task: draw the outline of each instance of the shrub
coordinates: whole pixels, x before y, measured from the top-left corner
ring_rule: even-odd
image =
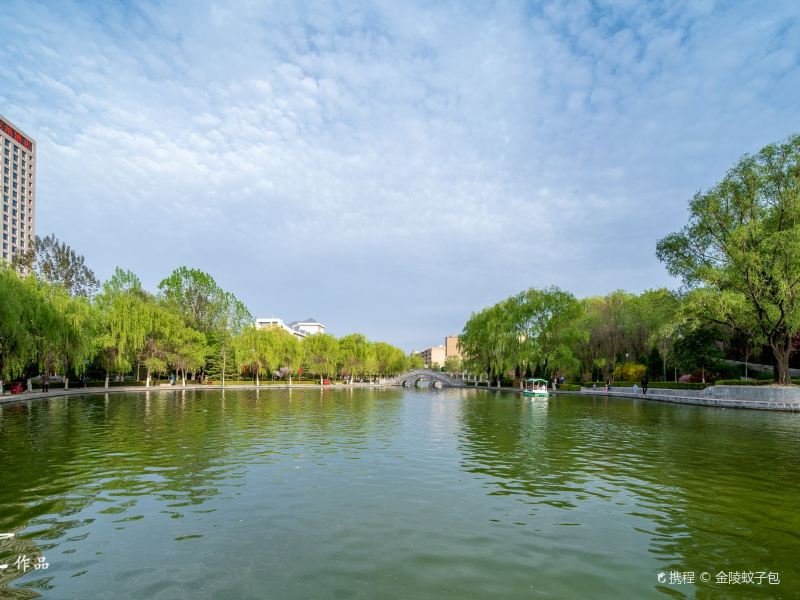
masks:
[[[564,383],[562,384],[558,384],[557,386],[558,390],[565,391],[580,391],[581,389],[581,385],[575,384]]]
[[[705,389],[710,384],[704,383],[690,382],[686,383],[682,382],[651,382],[649,385],[650,388],[659,389],[685,389],[698,390]]]
[[[614,378],[617,379],[635,381],[640,380],[646,374],[646,366],[642,364],[627,363],[617,366],[614,371]]]
[[[650,381],[647,387],[654,389],[686,389],[699,390],[705,388],[712,384],[706,383],[694,382]],[[614,381],[611,386],[618,387],[631,387],[635,384],[641,388],[641,381]],[[597,381],[597,388],[605,387],[605,381]],[[592,382],[582,384],[585,387],[591,387]]]
[[[759,386],[768,385],[773,381],[769,380],[753,380],[731,379],[722,379],[715,382],[716,385],[724,385],[747,386]]]

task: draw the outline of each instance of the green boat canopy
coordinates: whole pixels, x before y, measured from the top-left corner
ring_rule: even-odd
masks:
[[[543,379],[535,378],[530,378],[525,380],[527,384],[528,383],[532,383],[539,382],[548,383],[547,380]]]

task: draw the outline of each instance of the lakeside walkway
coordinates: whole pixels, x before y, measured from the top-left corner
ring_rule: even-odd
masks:
[[[800,412],[800,386],[711,386],[702,390],[683,390],[652,388],[644,395],[640,389],[635,393],[630,387],[613,387],[608,391],[602,388],[595,389],[582,387],[580,391],[548,391],[552,395],[575,395],[630,398],[678,404],[726,408]],[[31,400],[72,396],[124,393],[132,393],[225,390],[276,390],[382,388],[393,387],[384,383],[355,383],[330,385],[308,384],[274,384],[257,386],[253,384],[204,385],[194,384],[188,385],[124,386],[57,389],[46,392],[37,391],[14,394],[4,393],[0,398],[0,404],[22,403]],[[458,389],[472,389],[521,393],[521,389],[508,387],[466,386]]]
[[[640,387],[636,393],[631,387],[613,387],[607,392],[602,386],[595,389],[584,387],[579,391],[548,390],[550,395],[577,395],[630,398],[678,404],[726,408],[800,412],[800,386],[710,386],[702,390],[649,388],[648,393],[644,394]],[[509,391],[521,393],[521,389],[508,387],[467,386],[467,389],[479,389],[493,391]]]

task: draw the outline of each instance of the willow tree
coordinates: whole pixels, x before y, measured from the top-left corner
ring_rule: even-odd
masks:
[[[147,295],[142,288],[140,280],[131,272],[117,268],[111,279],[104,284],[101,292],[95,299],[99,315],[99,326],[100,332],[96,339],[96,343],[100,358],[105,371],[105,388],[109,386],[110,371],[123,372],[131,371],[133,358],[143,349],[149,322],[148,318]]]
[[[27,367],[35,360],[37,348],[37,334],[40,297],[36,292],[35,283],[29,279],[21,279],[11,268],[0,266],[0,394],[3,382],[23,375]]]
[[[246,368],[254,374],[256,385],[260,385],[260,372],[266,372],[276,365],[277,358],[276,345],[270,343],[272,337],[267,330],[260,329],[253,325],[248,325],[233,339],[232,346],[236,363],[240,370]]]
[[[207,353],[206,338],[204,334],[179,322],[173,331],[169,346],[168,361],[176,370],[181,377],[183,386],[186,385],[187,372],[194,372],[205,364]]]
[[[352,383],[354,375],[360,375],[364,373],[368,358],[368,349],[369,343],[363,334],[350,334],[339,339],[339,366],[343,374],[346,375],[350,383]]]
[[[582,313],[581,305],[572,295],[555,287],[540,290],[532,288],[502,301],[472,316],[465,325],[459,342],[468,368],[483,367],[490,378],[496,377],[498,387],[503,376],[513,373],[519,379],[528,372],[550,375],[561,370],[575,370],[580,364],[573,352],[574,343],[584,335],[577,326],[577,321]]]
[[[298,338],[284,329],[276,327],[273,327],[266,330],[269,334],[267,342],[271,349],[272,355],[276,357],[276,362],[279,368],[284,370],[288,379],[288,384],[292,386],[292,374],[297,372],[301,368],[303,357],[303,348]]]
[[[320,379],[320,385],[322,385],[324,376],[330,377],[336,370],[339,348],[339,344],[336,338],[327,334],[318,334],[306,337],[302,342],[305,365],[309,372],[318,375]]]
[[[372,344],[372,349],[378,374],[382,377],[398,374],[403,371],[405,364],[405,354],[401,349],[384,342],[376,342]]]
[[[422,369],[424,366],[424,360],[422,356],[418,352],[414,352],[405,357],[405,370],[409,371]]]
[[[49,303],[56,318],[47,330],[45,338],[45,349],[42,353],[42,366],[49,370],[60,370],[64,377],[64,388],[68,390],[70,373],[78,374],[84,367],[86,362],[94,357],[96,350],[95,342],[99,324],[96,310],[86,297],[79,295],[72,297],[62,285],[42,285],[41,290],[44,301]]]
[[[800,331],[800,135],[794,135],[783,143],[768,145],[755,155],[746,155],[710,190],[696,194],[689,204],[689,222],[679,232],[668,235],[657,243],[657,257],[665,263],[670,274],[681,278],[687,288],[696,291],[692,300],[697,316],[711,322],[725,324],[739,330],[755,332],[771,349],[775,362],[775,383],[790,384],[789,359],[793,349],[793,340]]]

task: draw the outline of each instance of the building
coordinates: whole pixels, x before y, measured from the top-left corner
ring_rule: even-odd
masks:
[[[437,345],[426,349],[419,352],[423,359],[425,368],[431,368],[435,366],[441,367],[444,366],[446,355],[445,346],[441,345]]]
[[[304,321],[296,321],[289,324],[289,327],[296,331],[301,331],[309,335],[321,334],[325,333],[325,326],[312,318],[309,318]]]
[[[36,142],[0,114],[0,155],[2,159],[2,251],[2,259],[10,262],[15,255],[23,253],[30,248],[35,238],[35,198]]]
[[[459,342],[459,336],[446,336],[445,341],[445,356],[448,357],[453,356],[462,357]]]
[[[301,339],[311,335],[319,334],[325,332],[325,326],[312,318],[307,319],[303,321],[295,321],[287,324],[280,318],[273,317],[271,318],[262,318],[256,319],[255,326],[259,328],[279,327]]]

